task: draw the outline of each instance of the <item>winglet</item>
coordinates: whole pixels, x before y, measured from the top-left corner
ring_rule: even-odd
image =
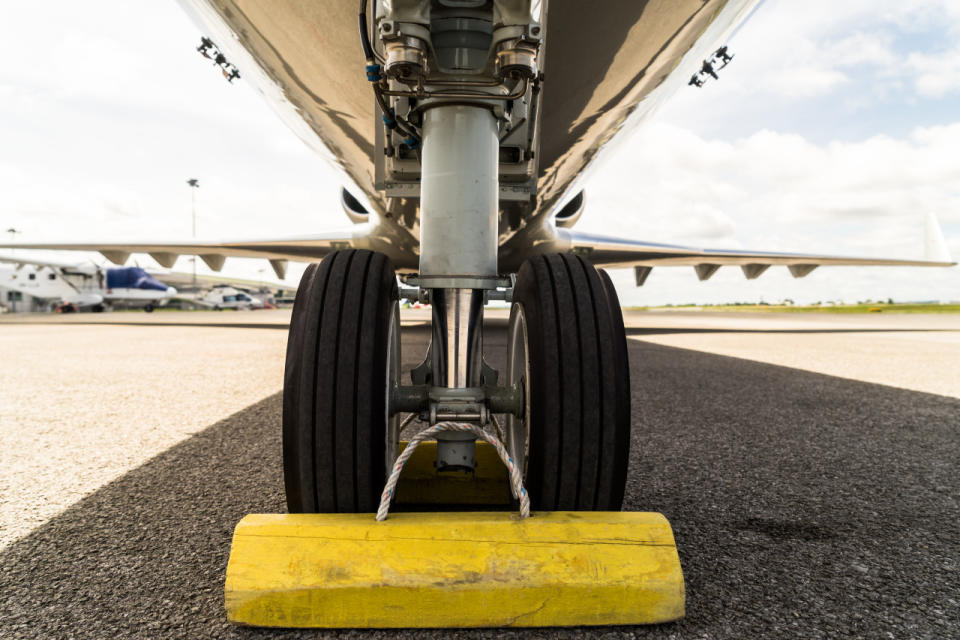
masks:
[[[925,221],[925,236],[924,259],[929,261],[942,262],[953,262],[935,213],[930,212]]]

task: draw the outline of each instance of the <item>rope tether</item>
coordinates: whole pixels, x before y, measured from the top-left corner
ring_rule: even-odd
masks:
[[[508,470],[514,496],[519,496],[520,506],[520,517],[525,518],[530,516],[530,503],[528,494],[523,486],[520,470],[508,453],[499,439],[483,430],[479,425],[457,422],[440,422],[416,434],[410,441],[395,463],[394,468],[384,488],[376,518],[378,522],[386,519],[399,477],[404,465],[411,456],[418,445],[426,439],[439,433],[453,431],[470,432],[491,444],[495,449]]]

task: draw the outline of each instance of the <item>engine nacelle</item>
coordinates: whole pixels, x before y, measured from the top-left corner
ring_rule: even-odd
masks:
[[[348,218],[355,224],[360,224],[368,222],[369,218],[369,211],[349,192],[345,188],[341,188],[341,205]]]
[[[585,193],[582,189],[578,194],[560,209],[555,216],[555,222],[558,227],[569,228],[573,227],[580,218],[584,210],[585,200]]]

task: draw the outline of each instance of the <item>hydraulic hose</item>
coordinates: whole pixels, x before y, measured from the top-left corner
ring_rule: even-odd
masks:
[[[367,0],[361,0],[358,18],[358,27],[362,48],[367,65],[366,70],[367,79],[372,83],[377,102],[383,115],[383,120],[388,129],[398,128],[405,136],[403,143],[414,149],[418,148],[420,144],[420,136],[412,125],[404,119],[396,115],[389,105],[381,90],[379,83],[382,77],[381,70],[378,60],[369,38],[369,26],[367,20]]]

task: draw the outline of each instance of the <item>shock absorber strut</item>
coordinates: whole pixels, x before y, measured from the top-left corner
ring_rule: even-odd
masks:
[[[446,421],[486,424],[490,417],[490,381],[484,379],[482,332],[484,297],[501,284],[497,267],[499,198],[500,141],[505,138],[512,152],[507,180],[513,180],[511,193],[534,188],[537,179],[532,149],[539,80],[537,60],[542,36],[538,6],[530,0],[390,0],[375,0],[371,17],[380,51],[371,42],[365,0],[361,0],[359,22],[368,79],[372,84],[382,118],[383,155],[377,155],[377,172],[388,195],[408,197],[419,187],[419,285],[433,305],[429,398],[424,398],[422,390],[397,396],[423,401],[405,409],[429,414],[431,424]],[[471,430],[451,430],[438,433],[438,469],[474,468],[474,438]]]
[[[479,388],[482,359],[483,290],[497,286],[498,139],[496,122],[488,107],[440,103],[424,113],[420,220],[421,228],[420,284],[430,289],[433,308],[433,331],[432,364],[434,385],[451,389]],[[474,436],[468,432],[443,432],[438,435],[438,468],[474,468]],[[446,414],[436,418],[481,421],[485,416]],[[448,402],[443,405],[449,410],[456,402]]]

